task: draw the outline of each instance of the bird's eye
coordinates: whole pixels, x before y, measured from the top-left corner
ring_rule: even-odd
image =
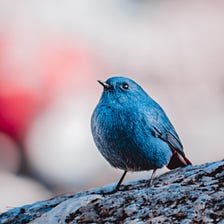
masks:
[[[126,90],[130,89],[129,88],[129,85],[127,83],[123,83],[125,84],[122,84],[122,88]]]

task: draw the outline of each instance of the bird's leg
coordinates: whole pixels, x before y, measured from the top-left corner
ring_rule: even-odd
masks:
[[[125,170],[119,181],[116,186],[116,188],[113,188],[115,189],[109,192],[102,192],[104,196],[105,195],[110,195],[117,192],[118,191],[121,184],[127,172],[126,170]]]
[[[151,187],[153,182],[153,178],[154,178],[156,172],[156,168],[155,170],[154,168],[150,179],[148,183],[149,187]]]
[[[125,170],[118,183],[115,189],[115,191],[118,191],[121,184],[127,172],[127,170]]]

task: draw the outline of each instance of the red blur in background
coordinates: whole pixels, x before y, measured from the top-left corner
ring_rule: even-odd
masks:
[[[32,70],[30,70],[26,63],[24,64],[19,64],[17,60],[17,56],[12,54],[5,61],[5,55],[9,54],[8,50],[11,43],[5,39],[0,40],[0,130],[10,136],[16,141],[20,142],[22,141],[27,129],[32,122],[46,107],[55,98],[67,92],[89,91],[91,87],[89,80],[89,76],[95,74],[96,64],[91,54],[86,50],[84,46],[75,47],[74,44],[69,44],[67,40],[60,38],[56,41],[57,37],[53,36],[51,37],[54,43],[52,44],[51,40],[47,40],[41,44],[41,45],[35,55],[31,55],[32,61]],[[25,49],[20,49],[19,42],[14,46],[18,48],[15,51],[21,51]],[[23,54],[24,59],[30,61],[29,55]],[[39,84],[34,83],[33,88],[32,87],[32,78]]]

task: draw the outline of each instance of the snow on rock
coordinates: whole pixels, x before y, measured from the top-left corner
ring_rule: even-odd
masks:
[[[166,173],[156,178],[151,188],[147,186],[147,180],[142,180],[130,182],[122,185],[120,191],[115,193],[108,193],[111,188],[113,190],[114,185],[109,185],[103,188],[93,189],[89,191],[77,193],[73,195],[68,195],[59,196],[49,200],[35,203],[10,210],[0,215],[0,223],[6,224],[7,223],[13,224],[26,223],[49,223],[53,224],[58,223],[135,223],[181,223],[185,224],[190,223],[224,223],[224,160],[205,164],[176,169]]]

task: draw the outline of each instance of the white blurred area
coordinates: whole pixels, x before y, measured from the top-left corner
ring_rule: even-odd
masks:
[[[74,95],[70,95],[65,98],[59,99],[51,105],[49,106],[48,110],[39,117],[34,123],[28,133],[27,140],[28,156],[35,169],[49,181],[60,185],[61,183],[69,185],[74,183],[77,188],[83,187],[87,184],[91,183],[92,173],[97,173],[99,167],[97,163],[98,156],[93,149],[92,138],[89,129],[89,118],[91,114],[89,113],[94,105],[84,104],[89,101],[89,97],[82,96],[78,98]]]
[[[118,180],[122,172],[111,168],[99,153],[94,145],[90,130],[90,120],[91,114],[99,99],[102,89],[96,81],[117,74],[131,77],[143,86],[146,91],[160,103],[167,113],[179,134],[184,145],[186,154],[194,164],[223,159],[224,155],[223,150],[222,131],[224,124],[224,13],[224,4],[222,0],[213,1],[209,0],[199,1],[188,0],[126,1],[111,0],[105,1],[94,0],[62,1],[19,1],[12,0],[8,1],[0,1],[0,114],[0,130],[4,139],[0,137],[0,199],[1,203],[0,208],[19,205],[19,195],[24,199],[20,204],[47,198],[52,193],[62,193],[68,191],[76,191],[104,185]],[[24,181],[24,177],[16,176],[21,160],[21,151],[24,153],[29,164],[29,178],[33,179],[32,188],[26,180],[21,186],[22,192],[14,190],[15,181]],[[127,179],[148,178],[151,172],[128,174]],[[43,190],[36,189],[42,184]],[[44,186],[51,187],[47,191]],[[10,194],[4,193],[6,188]]]

